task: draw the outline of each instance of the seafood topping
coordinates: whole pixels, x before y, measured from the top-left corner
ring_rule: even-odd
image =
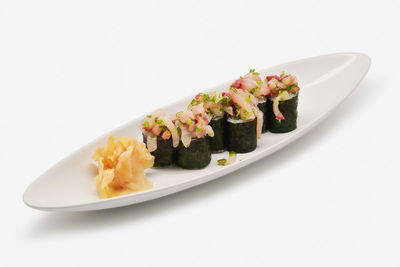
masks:
[[[260,74],[253,69],[251,69],[245,76],[241,77],[234,82],[231,86],[238,89],[242,89],[252,94],[256,97],[260,99],[264,98],[270,94],[270,90],[266,83],[264,83],[260,77]]]
[[[257,106],[259,100],[255,96],[247,91],[242,89],[237,89],[232,87],[227,91],[222,94],[229,99],[230,105],[230,109],[226,108],[226,112],[234,119],[245,121],[250,121],[257,118],[257,137],[261,139],[261,134],[263,122],[263,112],[259,110]]]
[[[239,119],[245,121],[249,121],[255,119],[255,108],[257,108],[258,100],[253,95],[246,91],[242,89],[238,89],[231,87],[227,92],[223,92],[223,95],[229,99],[230,109],[226,109],[228,114],[235,119]]]
[[[165,112],[161,110],[158,110],[153,113],[145,118],[142,124],[142,130],[143,134],[147,137],[147,142],[148,150],[151,152],[157,149],[157,138],[161,138],[165,140],[172,138],[173,143],[173,147],[177,147],[179,143],[179,137],[177,129],[171,118],[165,114]]]
[[[211,118],[205,111],[204,105],[205,104],[201,103],[193,107],[193,109],[176,113],[175,117],[173,119],[177,128],[179,131],[182,143],[185,147],[189,147],[191,142],[192,138],[201,138],[207,135],[213,137],[214,133],[212,128],[209,124]]]
[[[200,113],[204,111],[206,114],[212,118],[220,117],[224,116],[225,112],[224,107],[227,100],[221,93],[214,91],[215,92],[203,93],[197,94],[190,104],[189,103],[188,109],[191,110],[196,113]],[[202,107],[205,110],[201,110]]]

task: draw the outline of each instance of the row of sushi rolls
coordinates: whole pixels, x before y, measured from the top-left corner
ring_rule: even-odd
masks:
[[[236,160],[236,153],[249,153],[257,148],[257,139],[261,138],[263,133],[268,131],[272,133],[284,133],[292,131],[297,128],[297,111],[299,88],[297,78],[293,75],[285,73],[263,77],[252,68],[246,75],[240,77],[226,90],[222,92],[217,91],[197,94],[188,105],[186,110],[171,114],[166,114],[162,109],[146,116],[141,126],[143,141],[146,145],[147,149],[154,157],[154,167],[164,167],[175,165],[185,169],[200,169],[208,166],[211,160],[211,153],[218,153],[228,150],[229,158],[217,160],[219,165],[230,165]]]

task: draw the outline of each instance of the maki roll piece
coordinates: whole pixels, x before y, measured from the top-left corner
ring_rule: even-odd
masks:
[[[282,73],[280,76],[267,76],[266,81],[271,92],[267,104],[267,129],[273,133],[286,133],[295,130],[297,126],[297,118],[298,114],[297,112],[299,88],[296,77],[289,74]]]
[[[262,80],[259,73],[252,69],[247,74],[241,77],[234,82],[231,86],[237,89],[242,89],[250,93],[258,99],[258,103],[257,107],[264,115],[264,120],[262,128],[262,133],[267,131],[266,117],[267,107],[267,97],[270,93],[270,89],[268,88],[267,83]]]
[[[214,136],[209,138],[210,140],[210,144],[211,152],[215,153],[219,153],[226,150],[225,122],[226,123],[224,107],[228,99],[220,93],[215,91],[213,92],[205,93],[201,93],[195,96],[195,97],[189,105],[188,109],[197,114],[203,113],[203,116],[206,116],[209,121],[209,125],[213,128]]]
[[[181,140],[176,150],[176,165],[185,169],[201,169],[207,166],[211,160],[211,153],[209,137],[213,137],[214,133],[212,128],[209,124],[209,120],[204,111],[199,109],[195,111],[189,110],[182,112],[178,112],[174,120],[176,126]]]
[[[257,145],[257,139],[261,137],[261,134],[263,122],[263,114],[257,107],[258,99],[248,92],[242,89],[238,89],[231,87],[228,92],[223,94],[231,99],[231,105],[225,109],[227,110],[228,116],[226,127],[227,143],[227,147],[229,151],[233,151],[239,153],[247,153],[256,149]]]
[[[154,163],[154,167],[164,167],[169,166],[173,164],[175,160],[175,149],[179,143],[179,137],[177,129],[171,119],[163,111],[159,110],[148,116],[143,120],[142,126],[143,142],[145,143],[148,150],[155,158]]]

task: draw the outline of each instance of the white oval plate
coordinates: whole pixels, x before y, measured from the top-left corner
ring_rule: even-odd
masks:
[[[153,189],[146,191],[113,198],[100,200],[97,194],[94,178],[96,174],[96,167],[90,158],[97,147],[105,144],[108,135],[104,135],[78,150],[58,163],[35,180],[26,190],[23,197],[24,202],[30,207],[42,210],[53,211],[79,211],[105,209],[129,205],[166,196],[209,181],[225,175],[266,156],[282,148],[305,134],[320,122],[354,90],[369,70],[370,64],[370,59],[367,55],[356,53],[339,53],[309,58],[284,64],[259,71],[262,76],[277,74],[283,71],[297,75],[301,89],[299,97],[298,116],[298,128],[290,133],[280,134],[264,133],[255,151],[245,154],[238,154],[238,159],[234,164],[222,167],[217,165],[217,160],[228,156],[227,152],[220,154],[213,154],[211,164],[202,170],[186,170],[175,167],[164,169],[147,169],[147,178],[153,182]],[[118,136],[132,136],[141,140],[140,126],[144,115],[111,132]],[[162,108],[169,113],[174,113],[185,108],[192,99],[186,98]],[[210,89],[211,90],[226,90],[233,80]]]

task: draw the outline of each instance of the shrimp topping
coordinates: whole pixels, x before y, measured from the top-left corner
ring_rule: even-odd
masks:
[[[270,94],[270,90],[267,85],[268,84],[264,83],[260,77],[260,74],[253,69],[251,69],[245,76],[241,77],[234,82],[231,86],[238,89],[242,89],[252,94],[259,99],[263,99]]]

